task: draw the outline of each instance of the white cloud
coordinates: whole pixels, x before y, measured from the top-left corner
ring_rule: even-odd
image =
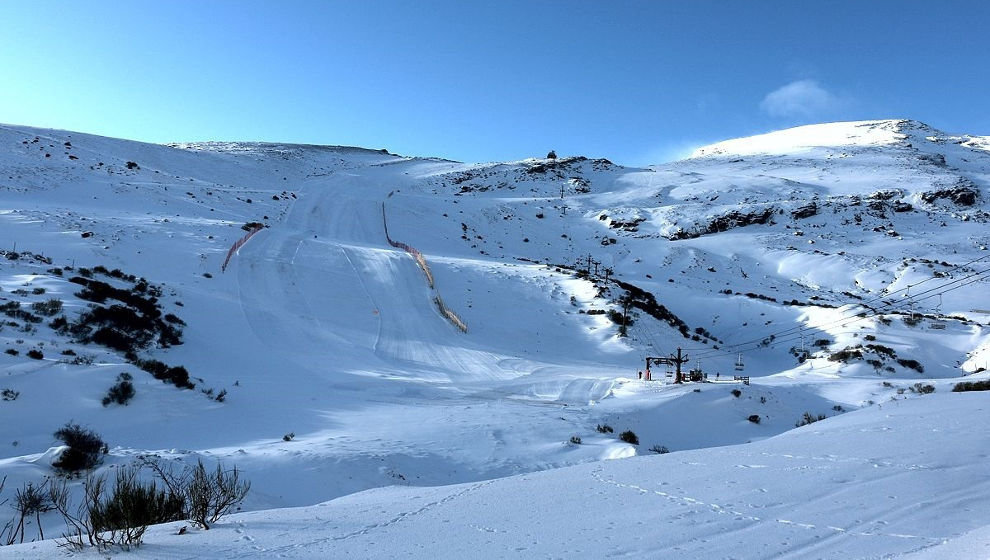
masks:
[[[766,95],[760,105],[761,109],[774,117],[814,117],[823,115],[839,108],[842,103],[839,97],[822,88],[816,81],[807,79],[792,82],[777,89]]]

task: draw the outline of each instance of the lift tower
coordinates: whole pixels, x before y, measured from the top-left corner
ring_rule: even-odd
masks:
[[[688,355],[682,355],[682,348],[677,348],[676,355],[672,355],[667,357],[646,357],[646,361],[645,380],[651,380],[651,364],[656,365],[661,365],[674,366],[675,370],[675,379],[674,383],[680,384],[684,381],[681,366],[689,361]]]

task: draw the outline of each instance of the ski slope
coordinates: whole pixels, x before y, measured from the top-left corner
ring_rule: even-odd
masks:
[[[18,397],[0,402],[0,470],[10,489],[49,475],[59,448],[51,433],[70,420],[95,429],[111,446],[103,470],[151,453],[179,465],[202,458],[238,465],[255,485],[245,505],[245,527],[269,515],[295,526],[326,508],[344,536],[281,552],[309,557],[370,546],[365,537],[432,548],[411,534],[436,535],[438,518],[409,514],[423,508],[494,529],[493,514],[514,529],[506,544],[463,537],[453,549],[563,556],[657,555],[683,545],[689,557],[828,557],[833,549],[861,558],[925,550],[987,524],[933,513],[955,511],[951,497],[976,484],[974,461],[940,483],[947,500],[916,516],[885,506],[891,482],[864,478],[866,462],[815,460],[817,425],[793,430],[804,413],[831,417],[819,433],[835,447],[857,421],[917,435],[923,426],[889,409],[919,407],[955,445],[986,453],[979,432],[958,428],[959,414],[980,415],[980,395],[945,395],[958,380],[985,379],[988,358],[986,274],[990,269],[987,201],[990,161],[985,137],[944,134],[912,120],[820,124],[715,144],[682,161],[640,170],[587,158],[468,164],[354,148],[245,143],[152,145],[55,130],[0,125],[0,304],[60,299],[70,320],[88,308],[69,278],[82,267],[118,268],[162,287],[162,308],[185,321],[183,345],[145,348],[140,356],[187,367],[198,388],[184,391],[157,381],[116,352],[11,318],[1,331],[0,386]],[[650,509],[639,497],[686,505],[657,491],[670,474],[706,512],[737,507],[708,481],[733,479],[749,493],[758,483],[786,494],[774,511],[803,513],[771,543],[753,535],[785,526],[751,509],[739,518],[720,512],[713,524],[760,550],[695,532],[691,510],[659,511],[643,525],[674,526],[688,535],[673,545],[609,541],[577,547],[580,536],[604,519],[620,525]],[[679,347],[713,383],[672,385],[660,367],[652,384],[638,381],[646,356],[668,356]],[[830,509],[816,491],[823,479],[797,483],[787,472],[817,473],[824,464],[865,500]],[[220,549],[240,520],[174,551],[177,555],[234,556],[256,552]],[[925,464],[938,447],[909,449],[907,436],[889,443],[892,465]],[[99,403],[120,372],[133,374],[137,395],[126,407]],[[623,312],[624,285],[650,295],[661,313],[643,296],[630,308],[627,338],[605,312]],[[776,459],[747,477],[726,465],[756,463],[760,448],[784,455],[789,445],[797,463]],[[498,505],[538,494],[550,509],[462,504],[464,491]],[[889,438],[872,429],[857,434],[856,458]],[[220,271],[228,251],[252,221],[264,224]],[[411,256],[386,239],[385,219],[390,237],[423,253],[434,286]],[[633,470],[649,463],[663,474],[630,491]],[[292,544],[256,528],[249,533],[269,551]],[[468,327],[463,333],[442,315],[433,299],[439,295]],[[935,468],[899,475],[926,488]],[[654,445],[674,453],[627,462],[603,461],[648,454]],[[863,525],[881,517],[905,527],[889,531]],[[603,500],[581,508],[568,487]],[[623,429],[639,434],[638,447],[616,439]],[[517,536],[542,526],[557,539]],[[565,525],[566,512],[581,510],[588,516]],[[897,503],[922,503],[921,488]],[[836,518],[801,528],[828,510]],[[58,519],[48,517],[46,535],[58,530]],[[918,393],[917,384],[934,386],[935,395]],[[561,492],[538,492],[531,479]],[[166,546],[167,529],[152,541]],[[922,531],[937,516],[948,521]],[[848,519],[853,506],[866,512]]]

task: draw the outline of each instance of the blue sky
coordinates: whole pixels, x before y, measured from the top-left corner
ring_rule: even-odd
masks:
[[[154,142],[193,140],[257,140],[384,147],[394,152],[471,161],[510,160],[556,152],[609,158],[628,165],[667,161],[705,143],[806,123],[877,118],[914,118],[950,132],[990,134],[990,1],[685,1],[681,2],[527,1],[195,1],[47,2],[0,1],[0,122],[58,128]]]

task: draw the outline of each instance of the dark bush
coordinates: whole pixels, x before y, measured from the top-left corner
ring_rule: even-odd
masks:
[[[577,445],[579,445],[582,443],[582,439],[578,436],[571,436],[570,441],[570,443]]]
[[[108,453],[108,445],[94,432],[84,428],[77,424],[68,423],[63,427],[54,433],[54,437],[60,440],[69,447],[56,460],[52,465],[58,470],[70,474],[85,470],[91,469],[99,464],[102,455]]]
[[[907,368],[912,369],[920,373],[924,373],[924,368],[921,363],[916,360],[910,359],[898,359],[897,362],[900,365]]]
[[[833,353],[828,357],[829,361],[846,363],[854,359],[862,359],[862,351],[857,348],[846,348],[844,349]]]
[[[759,424],[761,420],[761,417],[757,414],[752,414],[754,415],[750,415],[747,419],[751,422],[755,424]]]
[[[742,393],[741,390],[737,389],[733,389],[731,392],[731,393],[734,397],[738,398],[740,397]]]
[[[217,521],[221,516],[225,515],[242,502],[250,489],[250,482],[240,480],[240,471],[235,467],[228,471],[223,469],[222,465],[218,463],[214,471],[210,474],[200,460],[192,471],[185,486],[186,490],[188,513],[190,520],[198,524],[205,529],[209,529],[209,524]]]
[[[46,301],[33,303],[31,307],[34,312],[44,316],[53,316],[62,311],[63,303],[60,299],[51,298]]]
[[[6,348],[5,353],[10,355],[15,356],[19,355],[19,351],[13,348]]]
[[[828,418],[824,415],[814,416],[808,412],[805,412],[801,420],[796,423],[796,427],[799,427],[813,423]]]
[[[101,488],[96,494],[100,499],[90,501],[87,505],[87,512],[92,526],[97,533],[115,532],[124,538],[114,544],[126,546],[140,544],[144,529],[149,525],[164,523],[185,519],[185,500],[182,495],[158,489],[154,482],[144,483],[137,480],[136,470],[132,468],[121,468],[117,470],[115,483],[111,493],[107,497]],[[91,480],[90,484],[102,486],[104,478]]]
[[[70,325],[66,317],[64,316],[59,316],[51,321],[49,324],[49,327],[58,332],[62,334],[68,332]]]
[[[657,444],[650,447],[650,451],[657,454],[666,454],[670,452],[668,448],[664,446]]]
[[[916,392],[920,394],[929,394],[935,392],[935,387],[930,384],[917,383],[910,388],[912,392]]]
[[[164,320],[167,322],[185,326],[186,324],[182,319],[177,316],[173,314],[169,313],[164,316]]]
[[[147,360],[138,360],[134,363],[142,370],[152,374],[155,378],[167,383],[173,384],[181,388],[194,389],[195,385],[189,381],[189,375],[187,370],[182,366],[170,367],[166,364],[156,360],[151,359]]]
[[[598,424],[596,428],[596,431],[600,433],[613,433],[614,431],[612,427],[610,425],[606,424]]]
[[[985,391],[990,390],[990,379],[986,380],[971,382],[962,382],[955,384],[951,392]]]
[[[25,354],[29,357],[33,359],[40,360],[44,358],[43,352],[37,349],[31,349]]]
[[[118,375],[116,383],[108,390],[108,394],[103,398],[102,403],[105,407],[112,403],[126,405],[136,394],[135,388],[131,382],[132,378],[130,374],[125,372]]]
[[[639,445],[639,438],[632,430],[628,430],[623,432],[619,435],[619,439],[624,442],[629,443],[635,445]]]

